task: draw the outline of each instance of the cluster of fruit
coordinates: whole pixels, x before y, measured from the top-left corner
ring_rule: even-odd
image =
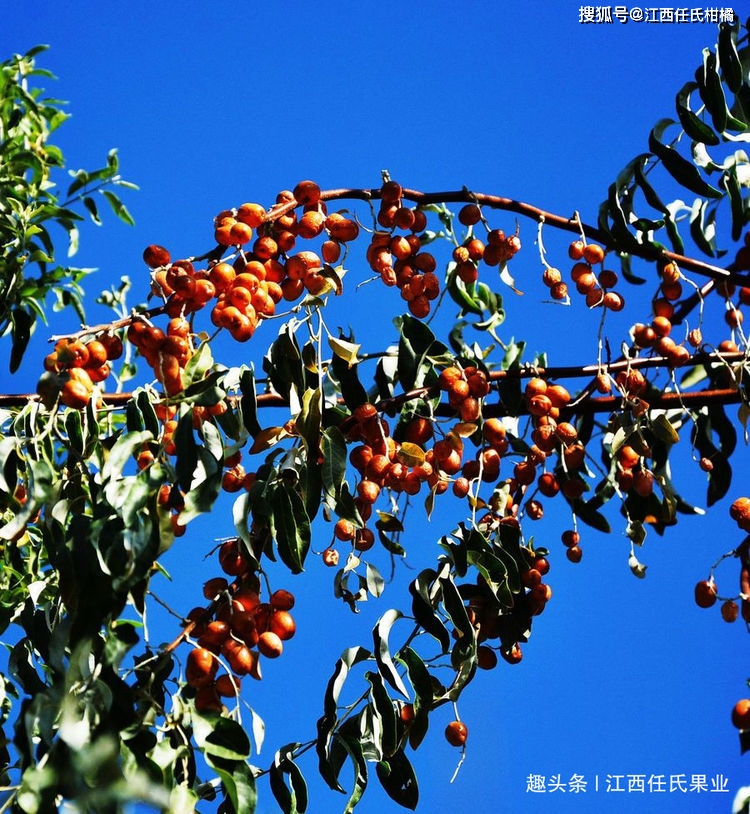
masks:
[[[602,269],[596,274],[594,267],[602,264],[605,257],[605,250],[598,244],[586,243],[582,240],[576,240],[569,245],[568,257],[574,262],[570,275],[577,292],[584,297],[588,307],[592,308],[600,306],[615,312],[621,311],[625,305],[624,299],[620,293],[613,290],[619,279],[617,273],[612,270]],[[551,296],[555,299],[564,299],[568,292],[567,286],[563,289],[564,283],[555,275],[556,269],[547,268],[543,277],[545,284],[550,288]]]
[[[419,319],[429,315],[432,302],[440,295],[440,283],[435,271],[437,265],[435,257],[430,253],[422,250],[422,243],[419,233],[425,230],[427,223],[423,210],[402,205],[403,190],[399,184],[393,181],[386,181],[381,189],[381,203],[377,218],[378,223],[385,231],[377,230],[373,233],[366,255],[367,263],[387,287],[397,286],[411,313]],[[410,234],[397,234],[395,230],[401,230]]]
[[[720,608],[722,617],[725,621],[731,623],[736,621],[741,614],[744,621],[750,625],[750,538],[746,538],[745,542],[733,553],[740,561],[739,592],[740,605],[732,598],[728,598],[723,601]],[[696,604],[702,608],[711,608],[719,599],[717,584],[712,573],[709,579],[700,581],[696,584],[694,592]],[[744,531],[750,531],[750,498],[742,497],[734,501],[729,509],[730,517],[737,522],[740,529]]]
[[[152,369],[156,378],[163,386],[166,396],[173,396],[183,391],[183,377],[184,369],[194,352],[191,335],[191,327],[189,321],[180,315],[170,319],[166,332],[161,328],[145,320],[135,319],[128,327],[126,334],[128,340],[141,354]]]
[[[37,389],[44,405],[49,408],[59,399],[64,406],[76,409],[82,409],[87,406],[91,398],[96,384],[105,380],[110,374],[110,362],[117,359],[122,355],[123,347],[121,339],[114,332],[103,332],[85,342],[76,338],[63,338],[57,341],[52,352],[45,357],[44,363],[45,371],[40,378]]]
[[[186,681],[196,691],[195,704],[198,709],[222,711],[221,697],[238,696],[242,677],[248,675],[257,680],[262,678],[260,658],[277,658],[282,654],[285,642],[292,638],[296,631],[296,622],[290,612],[296,603],[292,592],[282,589],[274,591],[266,602],[261,601],[260,582],[256,574],[248,574],[248,563],[238,540],[228,540],[219,548],[219,561],[226,574],[238,578],[231,586],[225,577],[213,577],[204,584],[203,594],[212,604],[209,608],[197,607],[188,612],[187,621],[193,624],[192,633],[198,642],[189,653],[186,665]],[[217,677],[221,663],[229,668],[228,672]]]
[[[551,585],[543,581],[550,568],[548,559],[529,549],[523,549],[526,561],[520,575],[522,592],[515,594],[512,609],[503,608],[492,593],[481,574],[475,583],[461,586],[461,593],[466,599],[466,609],[469,620],[476,632],[478,666],[484,670],[494,669],[498,663],[498,653],[508,664],[517,664],[522,660],[523,654],[518,638],[519,634],[530,629],[531,617],[542,613],[552,595]],[[489,646],[486,641],[499,640],[498,646]],[[515,523],[515,519],[507,518],[504,523]]]
[[[223,490],[229,493],[235,493],[244,489],[249,491],[256,480],[256,472],[247,472],[242,464],[242,453],[240,449],[223,459],[224,463],[225,471],[222,477],[222,486]]]
[[[452,257],[456,265],[456,275],[467,285],[476,282],[478,278],[478,265],[480,261],[489,266],[498,266],[506,263],[514,257],[521,249],[521,242],[517,232],[512,235],[506,235],[502,229],[488,229],[486,243],[470,233],[462,244],[454,249]],[[470,228],[479,223],[483,219],[480,207],[475,204],[466,204],[458,211],[458,219],[461,224]]]

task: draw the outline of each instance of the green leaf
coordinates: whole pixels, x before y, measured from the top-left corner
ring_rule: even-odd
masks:
[[[221,779],[226,795],[231,802],[234,812],[256,812],[257,795],[254,772],[243,760],[225,760],[207,752],[205,756],[207,762],[216,772]]]
[[[382,675],[368,670],[365,674],[365,679],[370,685],[370,696],[373,715],[378,719],[377,733],[373,732],[377,737],[376,745],[381,757],[391,755],[396,751],[398,744],[396,708],[385,687]]]
[[[146,430],[138,432],[130,432],[120,435],[110,451],[102,468],[102,480],[104,484],[115,482],[119,479],[129,462],[140,448],[146,443],[154,440],[154,436]]]
[[[174,433],[174,442],[177,449],[175,467],[178,483],[184,492],[189,491],[191,487],[198,462],[198,446],[196,442],[193,424],[192,411],[182,407],[178,420],[177,427]]]
[[[298,324],[296,320],[290,320],[281,327],[278,337],[273,343],[263,361],[263,368],[267,374],[275,390],[286,399],[291,399],[293,387],[297,394],[303,393],[305,389],[305,376],[302,355],[295,334]]]
[[[586,524],[597,530],[607,534],[611,532],[611,527],[606,517],[598,511],[592,503],[598,499],[593,497],[591,501],[587,502],[580,498],[567,499],[574,514]]]
[[[449,632],[437,613],[431,598],[431,592],[432,586],[438,575],[433,569],[425,569],[409,584],[409,591],[412,596],[412,613],[419,625],[439,642],[443,653],[447,653],[450,647],[451,637]]]
[[[82,199],[83,204],[88,211],[90,215],[93,222],[97,225],[101,225],[101,220],[99,216],[97,206],[95,201],[91,197],[87,196]]]
[[[691,211],[690,220],[690,229],[691,237],[702,252],[711,257],[716,257],[715,238],[715,227],[712,216],[707,225],[705,221],[705,213],[709,202],[701,198],[697,198],[694,203]]]
[[[732,226],[731,233],[733,241],[739,241],[741,237],[747,219],[745,202],[737,174],[737,167],[734,165],[724,172],[723,179],[724,185],[729,195],[731,208],[731,220]]]
[[[134,226],[135,222],[131,214],[125,205],[116,194],[110,190],[104,189],[100,192],[107,200],[116,216],[125,223],[130,226]]]
[[[704,123],[690,108],[689,102],[691,93],[698,89],[698,84],[692,81],[685,84],[678,93],[676,99],[677,112],[681,124],[685,132],[691,139],[712,146],[720,145],[720,139],[709,126]]]
[[[429,722],[429,713],[432,708],[433,698],[433,680],[423,660],[411,647],[402,647],[399,652],[398,661],[406,667],[409,680],[415,692],[414,709],[415,715],[409,730],[409,743],[413,749],[417,749],[427,733]]]
[[[347,407],[352,411],[358,406],[369,401],[367,391],[361,383],[358,376],[358,365],[345,362],[340,356],[334,354],[329,370],[329,374],[333,373],[333,379],[338,382],[342,397]],[[350,342],[351,338],[346,340]]]
[[[293,752],[300,747],[299,743],[288,744],[288,745],[277,751],[273,763],[269,769],[269,779],[272,792],[277,802],[285,814],[303,814],[307,809],[308,799],[307,786],[301,771],[292,758]],[[284,776],[289,775],[289,787],[285,781]]]
[[[680,184],[696,194],[710,198],[722,198],[722,193],[704,180],[695,165],[683,158],[675,149],[664,144],[660,140],[661,135],[667,125],[672,123],[667,120],[659,123],[649,134],[649,149],[660,158],[667,172]]]
[[[430,329],[421,321],[409,315],[404,315],[393,321],[400,333],[400,338],[398,356],[398,373],[402,386],[406,391],[434,383],[438,380],[429,357],[442,355],[448,350],[442,343],[438,342]]]
[[[700,86],[701,97],[711,117],[716,130],[728,138],[727,131],[732,130],[743,133],[748,129],[744,121],[737,120],[731,113],[728,106],[721,79],[718,72],[718,63],[717,56],[708,49],[704,49],[703,53],[704,57],[702,66],[696,73],[696,78]]]
[[[257,403],[254,373],[253,368],[244,368],[240,375],[240,389],[241,393],[240,406],[243,425],[249,434],[254,438],[261,430],[257,417]]]
[[[158,436],[160,432],[160,427],[157,415],[148,393],[145,389],[139,388],[133,393],[133,397],[128,403],[126,409],[128,431],[135,432],[145,430],[153,434],[154,438]]]
[[[31,313],[20,307],[12,308],[10,316],[11,322],[11,329],[12,345],[9,363],[9,369],[11,373],[15,373],[20,366],[31,336],[35,322],[35,316]]]
[[[321,417],[322,395],[321,390],[316,388],[307,388],[302,397],[302,408],[295,421],[297,431],[304,440],[308,458],[313,463],[318,461],[321,431]]]
[[[468,617],[467,610],[450,573],[438,577],[442,588],[442,596],[443,605],[455,628],[458,637],[454,646],[452,657],[453,665],[456,669],[468,663],[468,670],[476,665],[476,633]]]
[[[305,510],[304,504],[300,496],[294,488],[285,484],[275,489],[270,499],[272,532],[276,540],[279,553],[282,560],[293,573],[301,573],[304,569],[304,562],[310,546],[311,538],[310,522]]]
[[[194,355],[188,360],[183,373],[183,383],[185,391],[195,383],[203,379],[213,365],[213,359],[209,343],[204,341]]]
[[[333,673],[328,682],[324,697],[324,712],[317,724],[316,752],[318,756],[320,774],[330,788],[336,791],[343,792],[343,787],[339,784],[336,771],[331,759],[330,748],[331,740],[338,721],[337,711],[339,697],[349,673],[352,667],[372,657],[371,652],[362,647],[352,647],[345,651],[336,663]]]
[[[366,563],[366,576],[367,588],[370,594],[376,598],[381,596],[385,587],[385,581],[380,572],[375,566],[370,563]]]
[[[351,814],[363,795],[368,783],[368,775],[367,764],[358,732],[353,734],[348,727],[342,727],[336,737],[336,742],[344,749],[351,759],[354,767],[355,775],[354,787],[343,814]]]
[[[651,428],[657,438],[666,444],[671,446],[679,441],[679,436],[672,424],[664,414],[660,413],[653,418],[651,422]]]
[[[336,427],[327,427],[322,434],[321,444],[323,459],[321,467],[322,483],[326,494],[337,500],[341,492],[341,487],[345,476],[347,463],[347,444],[342,432]]]
[[[243,760],[251,754],[251,747],[249,738],[243,727],[236,721],[219,715],[213,722],[213,726],[210,732],[206,735],[203,745],[205,752],[215,757],[227,760]]]
[[[718,54],[724,81],[731,92],[736,94],[740,91],[743,81],[743,67],[736,46],[736,39],[739,23],[731,24],[724,22],[719,25],[718,46]]]
[[[417,779],[413,768],[403,750],[400,750],[385,760],[376,763],[376,773],[381,784],[390,798],[403,807],[412,810],[416,809],[419,799],[419,793]]]
[[[384,679],[399,693],[404,697],[408,699],[408,692],[396,668],[389,651],[388,636],[393,625],[403,614],[397,609],[390,609],[379,619],[373,630],[374,651],[379,670]]]
[[[343,360],[350,367],[359,363],[358,355],[361,345],[359,344],[350,342],[343,339],[334,337],[329,334],[328,339],[329,345],[335,355]]]

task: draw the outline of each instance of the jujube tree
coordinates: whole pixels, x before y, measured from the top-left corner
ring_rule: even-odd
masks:
[[[354,808],[374,773],[390,797],[405,808],[417,807],[418,783],[408,755],[426,738],[433,711],[457,703],[478,670],[517,663],[552,595],[547,571],[562,551],[573,564],[584,557],[586,526],[608,533],[617,506],[629,542],[624,554],[636,578],[646,574],[636,552],[650,528],[660,535],[698,510],[684,501],[670,465],[679,440],[708,482],[708,506],[730,495],[737,426],[748,421],[748,347],[742,311],[750,302],[750,161],[739,145],[750,133],[750,58],[746,26],[721,24],[717,46],[676,96],[676,120],[661,120],[648,135],[648,150],[630,162],[609,189],[594,224],[472,189],[425,193],[404,187],[385,173],[376,188],[325,190],[305,179],[270,202],[227,203],[187,258],[153,242],[142,252],[147,305],[127,309],[128,283],[99,297],[117,312],[111,321],[53,338],[34,396],[0,396],[4,428],[0,446],[0,626],[7,636],[8,670],[0,679],[3,778],[12,811],[49,811],[66,799],[82,808],[114,812],[135,798],[167,811],[192,811],[201,800],[219,799],[221,811],[253,811],[261,776],[284,812],[307,810],[302,756],[314,752],[321,777]],[[12,342],[11,367],[20,367],[36,318],[47,316],[48,293],[83,312],[81,271],[56,264],[53,225],[64,228],[74,248],[81,206],[98,222],[97,194],[128,222],[131,216],[111,187],[123,185],[114,151],[101,171],[76,171],[62,202],[52,179],[64,158],[48,139],[65,115],[30,84],[37,50],[2,64],[0,198],[2,325]],[[281,658],[296,633],[294,586],[314,559],[331,568],[335,597],[352,607],[388,590],[377,563],[397,561],[409,549],[421,565],[401,609],[394,607],[334,664],[315,725],[261,766],[251,760],[260,719],[254,711],[247,729],[239,712],[249,681],[261,680],[264,660]],[[162,553],[188,536],[196,516],[222,509],[233,493],[228,535],[215,540],[216,570],[180,612],[171,642],[157,649],[142,641],[131,610],[144,614]],[[498,336],[506,308],[530,308],[518,294],[517,268],[539,280],[549,302],[601,315],[592,360],[560,367],[546,354],[525,359],[525,343]],[[729,551],[715,551],[694,591],[701,608],[719,604],[724,621],[750,623],[750,498],[735,493],[730,510],[739,532]],[[353,333],[330,329],[330,308],[363,284],[388,288],[394,329],[386,347],[365,348]],[[443,501],[452,501],[456,521],[425,546],[422,522]],[[259,367],[221,363],[229,342],[264,349]],[[539,523],[550,500],[568,506],[570,525],[552,530]],[[457,715],[443,733],[450,744],[465,750],[471,725]],[[731,712],[744,752],[750,745],[747,698]],[[629,291],[638,284],[650,290],[649,311],[630,314]],[[564,254],[544,249],[560,229],[569,235]],[[289,572],[283,586],[268,578],[273,560]],[[420,524],[420,551],[413,552],[411,525]],[[354,787],[343,789],[343,765],[351,766]],[[342,699],[353,681],[361,687],[352,704]]]

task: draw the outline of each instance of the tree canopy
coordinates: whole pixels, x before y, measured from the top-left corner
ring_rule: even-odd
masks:
[[[750,54],[746,25],[726,22],[694,75],[675,95],[675,117],[655,123],[645,151],[624,166],[591,219],[554,213],[533,204],[478,190],[419,191],[384,173],[373,188],[324,189],[307,179],[268,202],[233,202],[207,217],[207,232],[191,256],[178,258],[158,243],[144,248],[145,304],[129,306],[130,282],[99,296],[112,321],[88,326],[84,311],[85,272],[60,260],[60,239],[74,256],[82,218],[99,223],[102,200],[122,221],[133,221],[118,191],[135,187],[121,177],[114,149],[101,169],[68,171],[52,136],[67,118],[58,101],[42,97],[39,48],[2,63],[0,92],[0,328],[11,344],[10,371],[39,363],[37,393],[0,395],[0,624],[9,664],[0,677],[0,774],[8,811],[45,812],[69,802],[79,810],[119,811],[135,800],[174,813],[214,802],[220,811],[255,811],[257,797],[269,793],[284,812],[314,810],[304,775],[315,770],[351,812],[375,780],[399,806],[417,808],[420,785],[409,756],[429,737],[431,714],[446,706],[456,711],[443,736],[464,755],[471,723],[460,719],[459,702],[478,672],[518,664],[553,593],[546,573],[562,550],[573,564],[584,556],[586,527],[626,534],[628,564],[636,579],[646,576],[639,552],[649,532],[665,536],[702,511],[682,497],[684,482],[703,472],[708,508],[728,498],[738,537],[707,554],[706,576],[693,587],[698,606],[719,608],[724,621],[750,624],[750,503],[730,464],[748,419],[748,345],[742,312],[750,302],[750,161],[742,146],[750,137]],[[368,597],[392,606],[334,663],[311,728],[261,764],[262,712],[247,705],[246,688],[295,636],[295,589],[317,558],[331,569],[334,598],[356,612]],[[521,256],[537,267],[546,299],[568,309],[572,326],[581,310],[600,314],[594,358],[556,367],[553,350],[531,356],[524,340],[499,335],[508,308],[531,308],[513,271]],[[166,550],[186,543],[194,519],[224,509],[229,495],[233,535],[213,541],[214,570],[175,613],[173,637],[158,647],[141,635]],[[361,285],[377,287],[394,329],[380,347],[364,347],[356,333],[367,314],[350,314],[351,328],[334,330],[327,315]],[[26,355],[31,334],[55,309],[74,308],[82,328],[56,337],[44,361]],[[536,540],[546,506],[565,503],[570,519],[558,550]],[[405,596],[391,597],[385,567],[397,570],[407,551],[419,566]],[[750,748],[750,699],[740,699],[732,712],[742,752]],[[425,535],[425,519],[449,501],[455,522]],[[261,343],[262,364],[232,364],[234,347]],[[648,290],[649,313],[630,313],[632,287]],[[545,250],[559,231],[568,236],[565,256]],[[732,564],[737,589],[714,576]]]

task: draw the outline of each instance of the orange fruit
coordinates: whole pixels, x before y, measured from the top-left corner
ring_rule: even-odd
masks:
[[[458,219],[461,224],[468,227],[477,224],[481,219],[481,209],[475,204],[466,204],[459,210]]]
[[[372,548],[375,542],[374,532],[368,528],[361,528],[363,529],[358,529],[355,536],[354,547],[357,551],[366,551]],[[360,508],[360,514],[362,513]]]
[[[596,244],[588,244],[583,249],[583,257],[585,261],[592,265],[594,265],[602,262],[604,258],[605,252],[603,248]]]
[[[196,709],[201,712],[221,712],[223,707],[215,686],[212,682],[211,684],[200,688],[196,694],[194,702]]]
[[[220,651],[224,643],[230,634],[230,627],[228,622],[216,619],[205,625],[205,629],[198,638],[198,643],[200,647],[216,653]]]
[[[278,634],[269,630],[261,634],[258,641],[258,651],[264,656],[271,658],[277,658],[283,651],[283,643]]]
[[[354,539],[356,531],[355,525],[347,519],[341,518],[336,522],[334,529],[334,536],[339,540],[346,541],[350,541]]]
[[[234,697],[239,694],[241,687],[241,678],[227,674],[223,674],[216,680],[215,687],[216,693],[221,697]]]
[[[721,607],[721,614],[724,621],[731,623],[735,622],[739,616],[739,606],[734,600],[726,600]]]
[[[741,699],[734,706],[731,716],[733,725],[741,730],[745,730],[750,729],[750,699]]]
[[[283,589],[278,589],[270,596],[270,602],[273,608],[278,611],[289,611],[295,606],[295,596],[290,591]]]
[[[215,675],[218,669],[219,663],[212,652],[206,648],[196,647],[188,655],[186,666],[186,679],[189,685],[198,689],[212,684]]]
[[[151,268],[156,268],[168,265],[171,259],[169,251],[165,248],[158,245],[153,244],[148,246],[147,246],[143,253],[144,262]]]
[[[456,747],[460,747],[465,744],[468,736],[468,730],[466,726],[462,721],[454,720],[447,725],[445,729],[445,737],[449,744]]]
[[[247,225],[253,229],[255,229],[263,223],[266,214],[264,208],[260,205],[256,203],[244,203],[237,209],[236,220]]]
[[[286,610],[276,610],[270,618],[269,626],[269,630],[277,635],[282,641],[286,641],[292,638],[296,631],[296,624],[291,614]]]
[[[569,246],[568,251],[568,255],[571,260],[578,261],[583,258],[584,246],[585,245],[582,240],[577,240],[572,242]]]
[[[319,185],[313,181],[309,180],[305,180],[298,183],[294,188],[292,192],[293,198],[300,204],[304,206],[316,205],[320,199],[320,195],[321,191]]]
[[[711,580],[704,580],[697,583],[694,590],[695,603],[702,608],[708,608],[714,605],[717,599],[717,592],[715,583]]]
[[[485,645],[480,645],[477,649],[477,663],[479,668],[487,670],[492,669],[498,665],[498,658],[495,650]]]
[[[206,599],[213,600],[221,593],[228,589],[228,581],[223,577],[215,577],[206,581],[203,586],[203,594]]]
[[[248,562],[238,540],[234,539],[223,542],[219,550],[219,560],[222,570],[227,574],[231,576],[236,576],[245,572],[248,567]]]

